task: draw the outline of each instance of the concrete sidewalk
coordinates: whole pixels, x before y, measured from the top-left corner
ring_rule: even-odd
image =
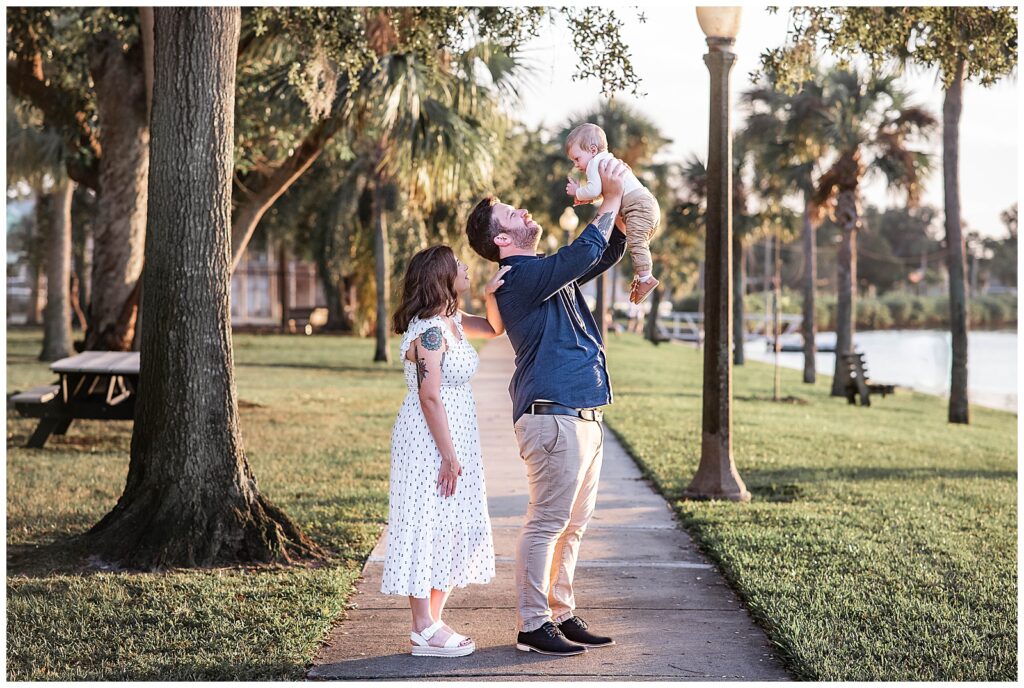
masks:
[[[716,569],[706,561],[688,535],[677,527],[668,503],[651,489],[612,433],[606,432],[605,453],[596,511],[582,543],[575,584],[578,613],[599,632],[614,636],[618,644],[566,659],[516,651],[513,579],[514,542],[528,503],[525,473],[513,435],[508,385],[513,369],[513,353],[506,336],[490,341],[481,351],[481,366],[474,381],[496,555],[496,576],[490,584],[454,590],[444,618],[455,629],[474,638],[478,649],[469,657],[452,659],[416,658],[409,655],[409,612],[407,598],[379,594],[386,532],[368,560],[345,620],[331,632],[308,674],[308,679],[463,680],[789,680],[767,640]]]

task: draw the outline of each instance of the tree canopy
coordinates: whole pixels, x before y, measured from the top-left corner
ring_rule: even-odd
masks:
[[[799,7],[791,8],[787,45],[762,53],[762,70],[778,74],[780,87],[792,91],[808,78],[815,57],[824,49],[836,56],[844,68],[857,54],[866,56],[875,70],[891,65],[903,66],[912,61],[924,67],[937,67],[947,89],[955,78],[958,59],[966,62],[966,78],[987,87],[1015,70],[1017,57],[1017,7],[953,7],[949,6],[891,7]]]

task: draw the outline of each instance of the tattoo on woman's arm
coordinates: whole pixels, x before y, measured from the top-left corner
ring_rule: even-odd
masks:
[[[420,336],[423,344],[426,349],[433,351],[440,349],[443,339],[440,327],[436,326],[428,329]]]
[[[604,236],[606,240],[610,237],[614,225],[615,217],[615,213],[607,212],[598,217],[595,223],[598,229]]]
[[[426,378],[428,373],[425,359],[420,357],[417,361],[417,387],[418,389],[422,387],[422,381]]]
[[[420,357],[417,361],[417,389],[421,389],[423,380],[428,376],[428,370],[426,364],[426,360]],[[442,352],[440,364],[440,368],[443,369],[446,352]]]
[[[421,336],[421,342],[426,349],[433,351],[440,349],[443,342],[443,337],[440,328],[435,326],[425,331]],[[428,372],[425,358],[417,357],[417,387],[421,389],[423,380],[427,377]],[[442,352],[441,357],[440,366],[443,367],[446,352]]]

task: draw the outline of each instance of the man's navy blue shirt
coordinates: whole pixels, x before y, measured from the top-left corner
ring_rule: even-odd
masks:
[[[535,400],[543,399],[578,408],[598,407],[612,402],[612,393],[600,332],[579,288],[618,262],[625,251],[625,235],[614,228],[609,241],[592,223],[569,245],[546,257],[510,256],[500,259],[500,266],[513,266],[503,277],[504,283],[496,292],[496,298],[505,328],[516,353],[515,370],[509,388],[513,403],[513,421],[517,421]]]

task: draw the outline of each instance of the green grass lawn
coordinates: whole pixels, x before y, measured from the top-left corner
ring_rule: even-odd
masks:
[[[373,341],[329,336],[239,336],[234,337],[241,425],[248,458],[263,491],[334,555],[328,566],[267,571],[228,569],[152,575],[83,572],[77,553],[59,545],[66,536],[85,531],[113,507],[124,486],[128,464],[131,422],[78,421],[64,437],[53,436],[42,451],[23,448],[35,422],[7,411],[7,544],[9,553],[7,587],[7,679],[15,680],[299,679],[334,621],[342,614],[353,583],[386,518],[390,429],[406,389],[399,364],[372,364]],[[22,390],[54,380],[46,365],[35,360],[41,347],[40,330],[8,331],[7,391]]]
[[[616,399],[606,418],[681,515],[681,520],[722,568],[799,677],[825,679],[1013,679],[1016,674],[1016,416],[975,408],[969,428],[947,425],[943,400],[903,391],[866,409],[827,397],[827,385],[803,386],[796,371],[783,371],[784,393],[806,399],[807,405],[771,403],[771,368],[753,363],[735,371],[734,454],[755,501],[746,505],[677,501],[698,464],[700,428],[700,353],[689,347],[667,345],[655,348],[630,335],[609,344]],[[162,575],[96,573],[82,570],[78,554],[60,545],[65,536],[84,531],[111,509],[125,484],[131,423],[77,422],[65,437],[52,437],[43,451],[22,448],[35,423],[8,411],[7,508],[8,527],[7,636],[8,679],[21,680],[299,679],[334,621],[342,614],[354,581],[386,518],[390,428],[405,388],[399,365],[372,365],[373,341],[347,338],[243,335],[234,337],[241,424],[249,458],[263,491],[334,555],[328,566],[311,569],[195,571]],[[8,392],[52,380],[46,365],[35,360],[41,341],[39,330],[8,332]]]
[[[608,360],[617,398],[605,418],[659,489],[674,504],[681,521],[723,571],[799,678],[823,680],[1014,680],[1017,675],[1017,417],[1012,414],[973,407],[971,426],[948,425],[945,400],[904,390],[865,409],[828,396],[829,379],[805,386],[798,371],[782,370],[783,392],[807,403],[772,403],[772,367],[754,362],[734,369],[734,457],[753,499],[749,504],[681,501],[681,495],[695,471],[700,455],[702,352],[685,345],[663,345],[656,348],[634,336],[611,337]]]

